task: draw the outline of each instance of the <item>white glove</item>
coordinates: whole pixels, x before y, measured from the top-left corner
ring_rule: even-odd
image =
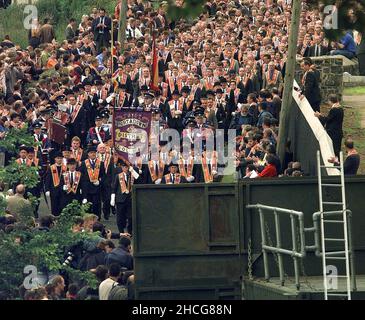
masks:
[[[157,179],[155,182],[155,184],[160,184],[162,180],[163,179]]]
[[[63,188],[64,191],[67,191],[68,189],[67,185],[64,185]]]
[[[191,177],[187,177],[187,181],[190,182],[194,181],[195,179],[195,177],[193,176],[189,176]]]
[[[97,181],[93,183],[95,186],[99,186],[99,181]]]
[[[45,197],[49,197],[50,195],[50,191],[46,191],[45,195],[47,196]]]
[[[111,194],[111,199],[110,204],[113,208],[115,205],[115,197],[116,195],[115,194]]]
[[[213,170],[212,173],[213,175],[217,175],[217,171]]]
[[[86,204],[88,202],[87,199],[83,199],[82,204]]]

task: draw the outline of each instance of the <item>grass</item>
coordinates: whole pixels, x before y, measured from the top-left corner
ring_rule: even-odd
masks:
[[[365,95],[365,86],[358,86],[360,87],[345,88],[343,94],[344,95],[352,96],[361,95]],[[365,98],[364,101],[365,103]]]
[[[118,1],[116,0],[39,0],[36,4],[37,10],[38,8],[39,20],[42,22],[45,17],[50,18],[55,28],[57,41],[63,41],[65,37],[65,29],[68,23],[68,20],[72,17],[80,21],[83,14],[90,14],[92,7],[104,7],[110,15],[114,13],[114,9]],[[23,22],[27,14],[24,14],[24,5],[12,5],[5,9],[0,9],[0,39],[3,39],[5,35],[9,35],[14,43],[24,48],[28,45],[28,31],[24,27]]]
[[[343,125],[344,135],[345,137],[351,135],[355,142],[355,147],[360,155],[360,166],[358,174],[365,175],[365,130],[361,124],[361,114],[358,108],[351,107],[347,107],[345,110],[345,116]]]

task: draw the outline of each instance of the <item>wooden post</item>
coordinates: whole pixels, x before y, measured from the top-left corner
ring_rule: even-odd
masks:
[[[287,58],[285,75],[284,88],[281,112],[280,115],[279,133],[278,142],[278,155],[282,163],[283,163],[285,155],[285,148],[287,140],[288,134],[289,116],[290,108],[292,104],[292,96],[294,76],[295,74],[296,62],[297,46],[301,12],[301,0],[292,0],[292,13],[290,30],[289,37],[289,41],[288,54]]]
[[[121,8],[119,17],[119,21],[118,40],[119,44],[120,42],[121,48],[121,54],[125,53],[124,52],[124,46],[126,38],[127,17],[127,11],[128,7],[127,4],[127,0],[121,0]]]

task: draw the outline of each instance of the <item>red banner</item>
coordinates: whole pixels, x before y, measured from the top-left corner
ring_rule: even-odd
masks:
[[[115,150],[121,158],[128,161],[139,152],[143,153],[147,150],[149,138],[151,130],[151,123],[152,113],[143,111],[142,112],[129,110],[115,110],[114,115],[113,129]]]

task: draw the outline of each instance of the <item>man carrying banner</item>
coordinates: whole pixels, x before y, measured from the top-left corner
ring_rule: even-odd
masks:
[[[87,140],[88,144],[90,145],[97,146],[98,144],[107,142],[111,137],[110,131],[108,130],[104,130],[102,126],[103,122],[102,123],[102,118],[101,116],[97,116],[95,120],[95,127],[91,128],[90,129],[88,133]]]
[[[132,198],[131,194],[132,190],[132,186],[139,177],[139,174],[130,166],[127,163],[123,162],[121,172],[114,176],[112,187],[112,191],[110,204],[112,207],[116,206],[117,224],[119,232],[123,233],[127,225],[128,234],[132,234]],[[128,225],[126,224],[128,219]]]

